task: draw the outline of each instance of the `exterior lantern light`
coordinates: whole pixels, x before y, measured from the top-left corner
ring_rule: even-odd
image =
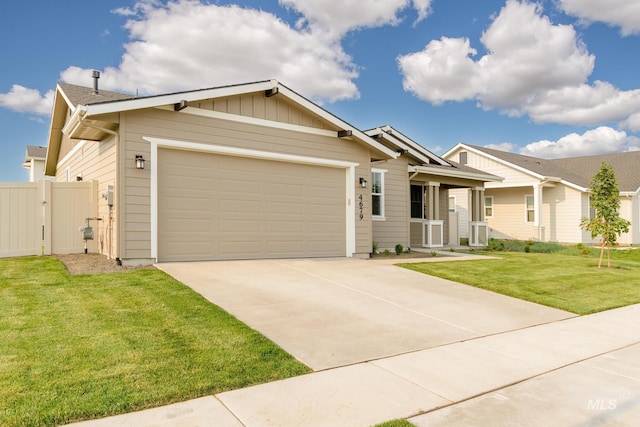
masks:
[[[367,188],[367,180],[365,178],[361,177],[359,179],[360,184],[362,188]]]
[[[135,164],[137,169],[144,169],[145,167],[145,160],[142,155],[136,155],[135,158]]]

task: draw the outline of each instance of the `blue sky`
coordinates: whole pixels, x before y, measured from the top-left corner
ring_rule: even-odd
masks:
[[[100,88],[145,95],[275,78],[362,130],[388,123],[439,155],[460,142],[491,147],[547,158],[597,154],[640,149],[640,3],[636,0],[551,0],[535,2],[520,0],[305,0],[195,1],[66,0],[63,4],[44,0],[33,2],[7,2],[0,18],[0,48],[3,58],[0,74],[0,181],[27,181],[27,172],[22,167],[26,145],[46,145],[53,91],[58,80],[91,87],[91,69],[101,70]]]

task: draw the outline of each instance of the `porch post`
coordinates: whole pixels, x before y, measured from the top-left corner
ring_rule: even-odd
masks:
[[[543,202],[542,193],[543,185],[537,184],[533,184],[534,200],[534,225],[537,229],[538,239],[542,241],[542,234],[541,230],[542,218],[542,206]]]
[[[429,218],[427,219],[434,220],[439,220],[439,191],[440,183],[436,182],[429,182]]]

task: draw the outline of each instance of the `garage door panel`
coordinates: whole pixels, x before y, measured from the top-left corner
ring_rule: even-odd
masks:
[[[159,261],[186,260],[247,259],[289,257],[344,256],[346,251],[346,194],[344,169],[211,154],[187,152],[159,148],[158,153],[158,255]]]

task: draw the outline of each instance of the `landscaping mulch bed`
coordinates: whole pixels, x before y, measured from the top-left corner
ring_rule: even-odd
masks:
[[[115,259],[110,259],[103,255],[95,253],[90,253],[88,254],[75,254],[55,255],[65,266],[67,270],[71,275],[84,274],[93,274],[115,272],[144,268],[148,269],[156,268],[152,266],[131,267],[119,266]]]

